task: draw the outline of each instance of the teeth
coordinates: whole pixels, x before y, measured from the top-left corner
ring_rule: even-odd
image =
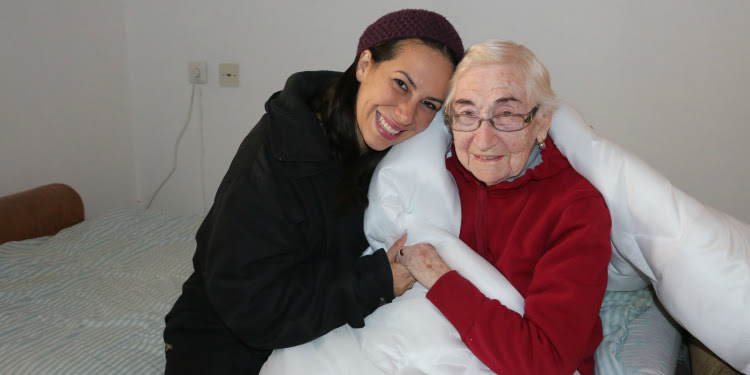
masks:
[[[496,156],[481,156],[477,155],[477,157],[481,159],[488,160],[496,159],[498,157]]]
[[[395,135],[399,133],[400,132],[396,130],[389,126],[385,121],[380,113],[376,113],[376,117],[378,122],[381,126],[383,128],[389,133],[393,135]]]

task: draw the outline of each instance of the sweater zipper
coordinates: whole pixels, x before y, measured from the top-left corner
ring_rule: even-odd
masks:
[[[487,187],[480,184],[477,196],[475,211],[476,235],[475,240],[476,238],[477,249],[480,255],[485,259],[489,259],[489,251],[487,248],[485,239],[488,238],[488,229],[486,225],[487,217]]]

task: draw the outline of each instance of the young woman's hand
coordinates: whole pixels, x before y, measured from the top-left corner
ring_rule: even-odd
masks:
[[[432,287],[437,280],[451,269],[442,259],[432,245],[425,243],[422,243],[411,246],[404,246],[398,253],[396,257],[396,262],[406,267],[413,277],[428,289]]]
[[[412,275],[407,268],[400,264],[396,263],[396,258],[400,250],[403,248],[406,241],[407,236],[405,233],[400,239],[396,241],[392,247],[388,250],[387,255],[390,262],[393,279],[394,296],[398,297],[404,294],[408,290],[412,288],[416,280]]]

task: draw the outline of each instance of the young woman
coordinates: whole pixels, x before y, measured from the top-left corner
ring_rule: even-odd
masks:
[[[395,252],[403,246],[402,240],[388,251],[380,250],[369,256],[360,256],[368,246],[363,231],[363,214],[367,204],[367,190],[372,171],[390,147],[424,131],[443,104],[445,88],[463,52],[462,41],[451,24],[443,17],[430,11],[409,9],[387,14],[368,27],[361,36],[355,61],[343,74],[329,71],[296,73],[287,80],[285,87],[266,102],[266,113],[243,141],[219,187],[214,203],[196,236],[197,248],[193,260],[194,272],[184,284],[182,294],[165,320],[166,374],[213,373],[258,373],[273,349],[306,343],[344,324],[362,328],[365,316],[410,288],[415,280],[405,267],[394,262]]]

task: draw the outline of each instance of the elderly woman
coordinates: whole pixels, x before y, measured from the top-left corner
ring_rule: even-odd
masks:
[[[525,311],[523,316],[488,298],[466,279],[444,263],[432,246],[425,244],[404,247],[397,258],[428,291],[427,297],[454,326],[469,349],[492,370],[501,374],[594,374],[593,355],[603,336],[599,312],[607,282],[607,266],[611,253],[609,237],[611,221],[604,199],[596,189],[573,169],[548,135],[552,114],[556,108],[556,97],[550,86],[549,72],[528,48],[509,41],[493,40],[475,45],[468,50],[449,84],[444,116],[455,138],[446,164],[458,186],[462,208],[461,239],[500,271],[525,299]]]

